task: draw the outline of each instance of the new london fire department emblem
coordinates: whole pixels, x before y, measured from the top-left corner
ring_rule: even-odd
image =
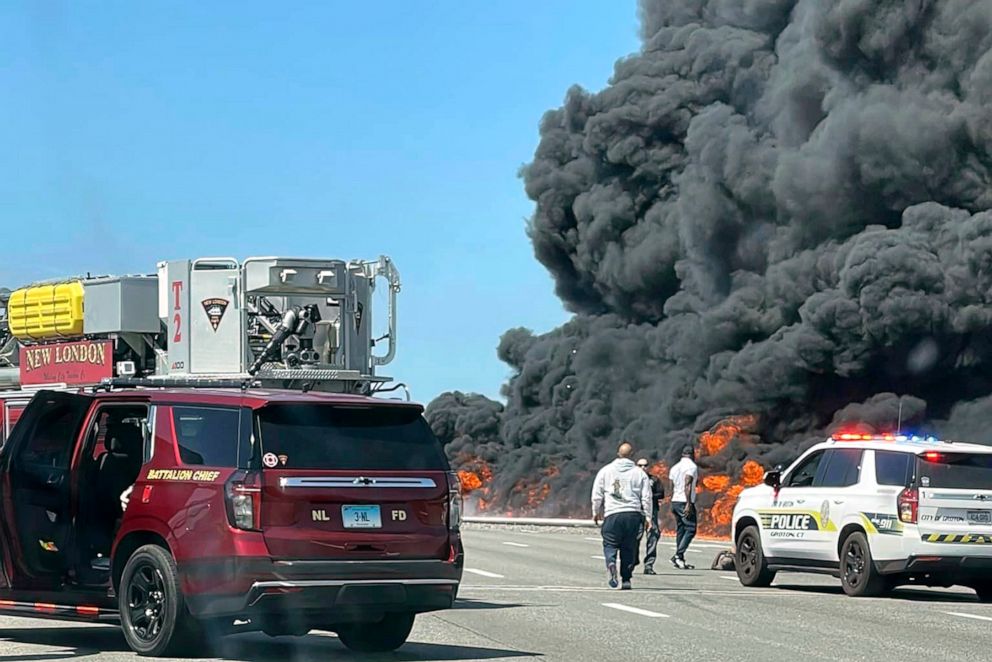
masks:
[[[220,298],[210,298],[202,301],[202,305],[207,315],[212,328],[216,332],[229,304],[228,300]]]

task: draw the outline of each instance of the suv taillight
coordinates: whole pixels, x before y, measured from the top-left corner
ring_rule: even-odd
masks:
[[[226,483],[225,491],[228,519],[231,526],[238,529],[247,530],[260,530],[261,492],[259,476],[256,472],[239,471],[234,473]]]
[[[918,491],[915,487],[907,487],[899,495],[897,499],[897,507],[900,521],[913,524],[917,523],[918,509],[919,500]]]
[[[450,531],[458,531],[460,527],[462,508],[461,485],[457,475],[453,471],[447,474],[448,480],[449,493],[448,512],[448,526]]]

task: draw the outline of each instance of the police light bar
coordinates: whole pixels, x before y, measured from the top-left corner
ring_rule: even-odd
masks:
[[[920,443],[924,444],[943,443],[933,436],[922,437],[917,435],[875,434],[841,433],[842,434],[833,435],[827,440],[832,442],[839,441],[866,441],[881,442],[904,443]]]

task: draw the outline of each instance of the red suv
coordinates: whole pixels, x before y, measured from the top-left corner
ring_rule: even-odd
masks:
[[[357,396],[287,391],[189,388],[114,391],[90,394],[38,391],[0,452],[0,489],[3,511],[0,521],[0,613],[88,621],[119,621],[129,645],[141,655],[167,655],[194,647],[208,635],[257,628],[270,635],[302,635],[312,629],[335,630],[346,647],[361,651],[393,650],[405,643],[417,613],[452,607],[463,568],[458,484],[418,405]]]

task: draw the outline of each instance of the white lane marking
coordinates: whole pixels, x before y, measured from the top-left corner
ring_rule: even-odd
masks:
[[[616,603],[601,603],[605,607],[610,608],[635,614],[652,618],[669,618],[670,616],[662,613],[654,612]]]
[[[530,545],[512,542],[503,542],[502,544],[504,545],[522,548],[528,548],[529,546]]]
[[[739,578],[735,575],[734,576],[726,575],[720,575],[719,578],[722,579],[737,582],[739,582]]]
[[[602,540],[601,538],[587,537],[585,537],[585,540],[597,542],[601,542]]]
[[[606,557],[603,555],[592,555],[591,557],[592,559],[605,560]]]
[[[479,569],[469,568],[465,568],[465,572],[466,572],[489,578],[504,578],[504,575],[499,574]]]
[[[992,617],[990,617],[972,614],[956,612],[943,612],[946,614],[959,617],[965,618],[992,622]]]
[[[750,598],[763,598],[776,599],[785,598],[808,599],[822,599],[822,596],[812,592],[800,592],[794,593],[788,592],[770,591],[763,589],[748,589],[744,587],[732,589],[709,589],[657,588],[648,587],[643,589],[639,586],[636,590],[639,594],[646,593],[680,595],[691,595],[737,596],[746,595]],[[462,591],[474,591],[482,593],[493,592],[541,592],[574,593],[595,592],[608,591],[614,594],[618,589],[601,586],[533,586],[511,585],[471,585],[463,584],[460,588],[460,596]]]

